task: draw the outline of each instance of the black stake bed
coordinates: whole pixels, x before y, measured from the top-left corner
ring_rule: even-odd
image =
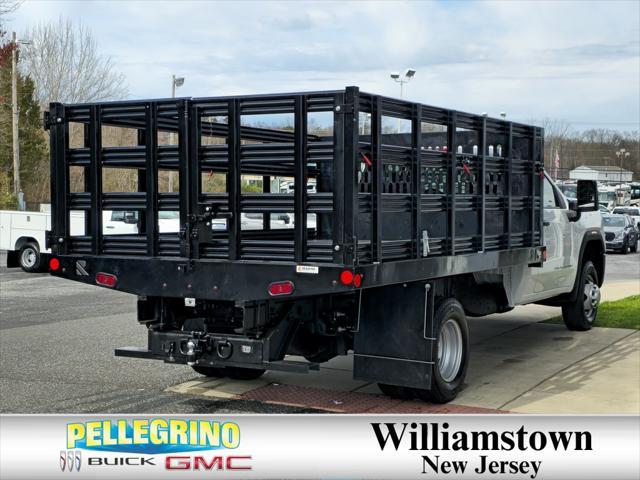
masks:
[[[364,288],[491,269],[512,264],[541,262],[542,248],[541,181],[543,129],[361,92],[356,86],[336,91],[189,99],[191,98],[81,104],[52,104],[46,120],[51,132],[52,229],[47,239],[62,267],[53,274],[93,284],[99,271],[116,276],[113,288],[141,295],[239,301],[267,299],[282,294],[291,298],[356,290],[358,283],[343,284],[339,276],[344,269],[360,276]],[[112,215],[127,219],[132,232],[112,235],[105,224]],[[83,232],[72,229],[73,215],[85,215]],[[163,185],[168,174],[175,178],[173,193]],[[167,230],[163,222],[174,217],[175,228]],[[115,134],[120,135],[119,146],[111,146]],[[121,146],[129,132],[129,145]]]

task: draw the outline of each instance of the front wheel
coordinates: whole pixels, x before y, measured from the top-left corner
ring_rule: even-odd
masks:
[[[436,356],[432,371],[431,389],[413,389],[416,396],[423,400],[435,403],[447,403],[456,397],[464,381],[469,359],[469,338],[468,327],[463,307],[455,298],[449,298],[440,303],[437,307],[433,319],[436,333]]]
[[[600,289],[598,283],[598,276],[597,271],[594,265],[591,261],[586,261],[583,266],[580,275],[580,284],[582,288],[578,293],[575,301],[566,304],[562,306],[562,311],[563,319],[567,328],[574,331],[585,331],[591,329],[596,318],[597,312],[601,297]]]
[[[19,252],[19,264],[23,271],[30,273],[36,272],[40,269],[41,257],[39,249],[36,243],[30,242],[26,242],[21,248]]]

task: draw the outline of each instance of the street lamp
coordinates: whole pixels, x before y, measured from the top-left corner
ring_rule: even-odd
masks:
[[[172,76],[172,93],[171,97],[175,99],[176,88],[184,85],[185,77],[176,77],[174,73]],[[169,173],[168,186],[168,191],[173,193],[174,173],[172,169]],[[171,136],[172,142],[170,143],[175,144],[175,133],[172,133]]]
[[[413,78],[416,73],[416,70],[409,68],[405,72],[403,76],[398,72],[391,72],[390,76],[396,83],[400,83],[400,98],[403,98],[403,88],[404,84],[409,82]]]
[[[622,148],[617,151],[616,150],[616,155],[620,160],[620,169],[621,167],[620,174],[620,182],[622,182],[622,177],[623,163],[624,159],[629,157],[630,156],[630,152],[626,151],[626,148]]]
[[[172,75],[172,98],[175,98],[176,90],[177,87],[180,87],[184,85],[185,78],[183,77],[177,77],[174,75],[176,74]]]

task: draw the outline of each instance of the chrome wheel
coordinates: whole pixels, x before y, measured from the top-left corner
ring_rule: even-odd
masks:
[[[28,247],[23,249],[20,259],[22,266],[28,268],[32,268],[36,265],[37,259],[37,252],[32,247]]]
[[[463,349],[463,342],[462,333],[458,324],[455,320],[449,318],[443,323],[438,337],[437,360],[437,364],[440,375],[445,382],[452,382],[458,374],[462,363]]]
[[[583,306],[585,318],[591,323],[594,321],[601,298],[601,293],[599,288],[593,275],[591,273],[586,276],[583,295]]]

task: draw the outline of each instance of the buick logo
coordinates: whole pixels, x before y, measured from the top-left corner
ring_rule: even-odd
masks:
[[[60,467],[62,471],[79,471],[81,467],[81,451],[77,450],[71,450],[67,451],[62,449],[60,452]]]

